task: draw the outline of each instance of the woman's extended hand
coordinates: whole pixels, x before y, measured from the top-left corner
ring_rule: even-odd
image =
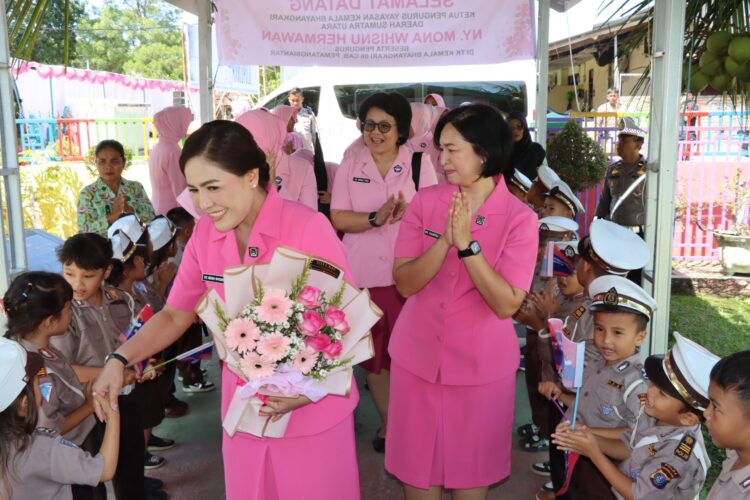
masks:
[[[109,400],[109,405],[113,410],[118,411],[118,399],[119,393],[124,384],[124,374],[125,368],[121,362],[117,360],[111,360],[105,364],[96,380],[94,381],[92,391],[94,396],[98,396]],[[94,410],[100,421],[106,421],[106,413],[99,402],[95,398],[94,405]]]
[[[402,192],[399,191],[393,211],[393,215],[390,221],[391,224],[398,222],[402,219],[408,205]]]
[[[391,195],[381,207],[377,210],[376,215],[376,223],[380,226],[384,225],[389,219],[392,215],[396,206],[397,201],[395,195]]]
[[[264,416],[270,416],[272,422],[279,420],[284,414],[304,406],[311,403],[311,400],[303,395],[295,397],[284,397],[268,396],[264,405],[260,408],[259,415]]]
[[[454,193],[452,203],[452,232],[453,244],[459,251],[464,250],[468,247],[472,240],[471,229],[471,208],[468,202],[462,193]]]

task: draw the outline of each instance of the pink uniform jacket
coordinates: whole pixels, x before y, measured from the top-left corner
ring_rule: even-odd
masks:
[[[332,194],[331,209],[368,213],[377,210],[387,201],[388,197],[402,192],[407,202],[411,201],[416,192],[412,176],[412,152],[407,146],[400,146],[397,156],[386,176],[382,177],[368,149],[363,149],[355,156],[344,160],[337,170]],[[356,285],[365,288],[388,286],[393,285],[392,271],[393,265],[393,253],[400,222],[388,224],[359,233],[346,233],[343,240]],[[429,158],[423,156],[420,174],[420,190],[436,184],[435,173]]]
[[[284,200],[272,189],[262,207],[251,233],[244,259],[245,264],[269,262],[277,246],[287,246],[329,261],[344,269],[350,279],[343,248],[328,220],[323,215],[298,204]],[[193,235],[187,244],[177,276],[167,302],[173,308],[185,311],[193,311],[199,300],[209,288],[215,289],[224,298],[224,284],[216,281],[216,277],[222,277],[225,268],[243,264],[239,256],[234,232],[220,233],[209,217],[202,217],[197,223]],[[360,398],[354,383],[348,397],[328,396],[293,412],[284,437],[294,437],[317,434],[334,426],[352,413]],[[226,411],[236,386],[242,383],[238,377],[225,368],[222,374],[222,418]]]
[[[178,142],[186,135],[188,127],[192,120],[192,112],[186,107],[168,107],[154,115],[154,123],[159,135],[158,141],[149,154],[149,171],[152,191],[151,200],[157,215],[165,215],[169,210],[178,206],[177,198],[186,187],[186,180],[179,167],[179,159],[181,152]]]
[[[408,298],[393,330],[389,350],[393,362],[429,382],[451,385],[477,385],[500,379],[516,371],[519,364],[519,349],[511,318],[500,319],[488,306],[474,285],[463,262],[453,248],[447,255],[439,273],[418,293]],[[535,265],[538,236],[536,214],[509,193],[501,181],[474,216],[471,232],[472,238],[480,243],[483,256],[498,273],[514,287],[525,290],[530,286]],[[456,185],[442,184],[419,192],[413,199],[401,224],[395,250],[395,258],[418,258],[429,248],[443,232],[453,193],[459,189]]]

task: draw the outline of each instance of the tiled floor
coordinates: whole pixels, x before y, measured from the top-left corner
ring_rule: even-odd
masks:
[[[163,480],[171,499],[180,500],[220,500],[224,498],[223,472],[220,447],[221,431],[219,416],[219,391],[186,397],[178,388],[178,397],[190,404],[190,413],[179,419],[167,419],[156,431],[157,435],[177,439],[179,446],[161,453],[168,460],[164,467],[147,474]],[[383,455],[373,452],[370,441],[378,426],[375,410],[368,392],[362,389],[360,380],[361,401],[355,415],[358,456],[363,500],[396,500],[402,498],[399,483],[385,472],[383,466]],[[512,474],[506,482],[491,489],[490,499],[531,499],[544,480],[530,471],[530,463],[544,458],[544,453],[527,453],[514,448],[512,460]],[[529,414],[523,374],[518,372],[516,402],[516,420],[519,425],[528,421]],[[212,380],[218,381],[218,368],[216,360],[203,364],[208,367]]]

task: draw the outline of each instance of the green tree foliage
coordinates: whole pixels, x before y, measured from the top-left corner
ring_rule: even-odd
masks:
[[[602,179],[608,164],[606,155],[599,145],[586,134],[575,120],[570,120],[559,133],[555,135],[549,143],[547,149],[547,162],[570,187],[575,192],[581,191],[587,187],[595,185]]]
[[[40,43],[35,44],[31,52],[30,60],[46,64],[64,65],[65,61],[64,45],[65,41],[65,0],[51,0],[40,28]],[[81,19],[84,15],[84,9],[80,0],[69,0],[69,18],[68,22],[69,30],[69,61],[75,58],[78,37],[76,31]]]
[[[163,0],[135,0],[127,1],[107,0],[102,8],[94,13],[91,18],[82,20],[79,26],[79,42],[74,65],[81,67],[127,74],[149,78],[179,80],[183,79],[182,62],[181,35],[179,27],[179,11],[171,7]]]

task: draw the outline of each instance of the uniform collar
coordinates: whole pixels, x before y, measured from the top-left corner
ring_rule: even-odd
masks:
[[[728,449],[726,452],[727,454],[727,459],[719,477],[718,480],[722,482],[726,482],[730,480],[735,483],[739,490],[740,491],[746,494],[750,491],[750,465],[746,465],[740,469],[732,470],[738,459],[737,453],[733,450]]]
[[[641,154],[640,154],[638,159],[634,162],[628,163],[624,162],[621,158],[617,163],[617,165],[623,166],[632,165],[637,165],[643,163],[646,161],[643,155]]]
[[[386,178],[395,174],[406,171],[407,166],[411,167],[411,160],[413,153],[411,149],[405,145],[398,146],[398,153],[384,178],[380,173],[370,152],[366,145],[356,154],[356,163],[362,173],[367,175],[373,182],[384,183]],[[395,172],[396,166],[401,168],[401,172]]]
[[[602,359],[606,367],[612,370],[617,373],[623,373],[630,368],[636,364],[640,364],[640,353],[637,352],[632,355],[611,365],[606,365],[606,360]]]
[[[126,300],[127,297],[125,292],[117,288],[102,284],[100,288],[102,292],[102,301],[101,306],[94,306],[85,301],[72,300],[72,306],[80,308],[88,308],[105,306],[115,301]]]
[[[283,200],[273,187],[268,192],[254,223],[247,245],[246,253],[241,258],[238,251],[234,230],[223,233],[218,231],[211,221],[211,232],[210,239],[216,242],[223,241],[221,253],[223,262],[229,265],[240,265],[248,254],[252,260],[243,262],[247,264],[255,262],[257,258],[263,256],[270,247],[272,240],[278,239],[280,234]]]

